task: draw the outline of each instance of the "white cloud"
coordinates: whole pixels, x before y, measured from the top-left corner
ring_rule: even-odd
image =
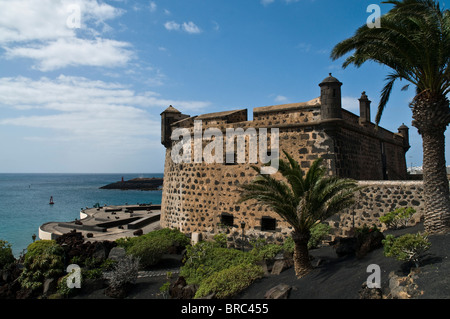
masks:
[[[164,24],[165,28],[170,31],[183,31],[192,34],[197,34],[202,32],[202,31],[195,23],[191,21],[180,24],[174,21],[169,21]]]
[[[274,99],[275,102],[280,103],[286,103],[288,102],[288,98],[284,96],[280,95],[277,95]]]
[[[0,44],[6,52],[6,58],[14,58],[18,57],[29,58],[38,62],[34,67],[42,71],[48,71],[66,67],[83,65],[90,66],[104,66],[108,67],[116,65],[122,66],[128,62],[133,56],[127,43],[103,38],[101,34],[112,29],[106,22],[121,15],[123,11],[105,3],[101,3],[96,0],[1,0],[0,5]],[[72,24],[72,17],[79,15],[79,28]],[[76,33],[88,35],[89,39],[80,37]]]
[[[94,40],[89,40],[74,38],[62,38],[55,41],[47,42],[43,44],[5,48],[6,52],[6,57],[10,59],[18,57],[23,58],[28,58],[38,61],[36,68],[42,71],[50,71],[70,66],[88,66],[111,67],[124,66],[130,61],[133,56],[133,52],[128,49],[131,46],[125,42],[98,38]]]
[[[149,8],[150,12],[155,12],[157,9],[157,4],[155,2],[151,1],[150,0]]]
[[[175,30],[180,30],[181,27],[182,26],[174,21],[169,21],[164,24],[164,26],[165,28],[170,31]]]
[[[122,153],[146,150],[152,143],[158,145],[160,134],[160,120],[159,115],[169,104],[187,111],[199,110],[208,107],[210,103],[202,101],[188,101],[164,99],[157,93],[149,91],[140,93],[134,91],[122,84],[90,80],[86,78],[60,75],[57,79],[42,78],[36,81],[26,77],[0,78],[0,108],[4,109],[3,114],[9,114],[0,118],[0,126],[14,126],[23,127],[22,134],[22,139],[46,145],[50,142],[55,143],[60,147],[62,154],[66,149],[88,145],[90,149],[94,150],[92,157],[99,156],[103,158],[105,154],[112,154],[119,149]]]
[[[36,41],[54,40],[67,37],[74,37],[76,29],[70,28],[67,22],[71,15],[70,6],[77,5],[80,10],[81,20],[83,29],[94,29],[105,25],[107,20],[113,19],[121,15],[123,11],[104,3],[99,3],[95,0],[42,0],[38,1],[32,0],[2,0],[0,3],[0,43],[4,43],[31,41]]]
[[[110,108],[116,106],[130,106],[148,108],[156,108],[160,109],[172,105],[187,110],[199,110],[208,107],[211,103],[202,101],[188,101],[168,99],[163,99],[157,92],[148,91],[141,93],[137,93],[123,84],[90,80],[88,78],[61,75],[54,80],[44,77],[38,80],[34,80],[24,77],[4,78],[0,78],[0,107],[9,107],[25,109],[44,109],[68,112],[69,111],[87,111],[93,106],[106,105]]]
[[[187,33],[191,33],[195,34],[196,33],[200,33],[202,32],[200,28],[191,21],[189,22],[184,22],[182,25],[183,30],[187,32]]]

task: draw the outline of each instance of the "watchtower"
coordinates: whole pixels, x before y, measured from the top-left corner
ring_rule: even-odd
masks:
[[[171,124],[191,116],[183,114],[172,106],[171,104],[167,109],[160,114],[161,116],[161,143],[166,147],[170,147],[172,141],[171,140],[172,129],[171,128]]]
[[[319,85],[321,89],[321,116],[322,120],[335,119],[341,119],[342,117],[341,110],[342,106],[341,95],[341,88],[342,84],[339,80],[334,77],[329,72],[329,76],[322,81]]]

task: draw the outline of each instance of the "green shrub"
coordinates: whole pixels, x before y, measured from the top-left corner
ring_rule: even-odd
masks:
[[[385,256],[389,257],[393,257],[401,261],[410,261],[414,262],[415,266],[419,267],[421,255],[430,248],[431,244],[426,233],[424,234],[416,233],[418,234],[406,234],[397,238],[392,235],[387,235],[383,241],[384,251]]]
[[[215,298],[222,299],[230,298],[248,287],[257,279],[262,277],[264,273],[262,267],[250,264],[241,264],[214,273],[210,276],[203,280],[199,288],[196,293],[195,298],[201,298],[215,292]]]
[[[24,268],[19,278],[22,287],[34,290],[41,288],[45,279],[56,278],[61,275],[64,271],[63,259],[64,251],[54,240],[40,240],[28,245],[27,252],[24,257]]]
[[[379,232],[380,232],[380,229],[375,225],[374,225],[370,227],[365,224],[361,227],[355,228],[354,227],[355,237],[361,241],[363,241],[364,237],[370,234],[370,233]]]
[[[329,233],[332,227],[327,224],[318,223],[311,228],[311,237],[308,243],[308,249],[310,249],[317,248],[321,241],[324,240]],[[294,249],[295,245],[293,240],[291,236],[287,237],[286,238],[282,246],[284,250],[292,255],[294,253]]]
[[[149,237],[135,242],[127,249],[127,253],[140,259],[140,263],[141,267],[146,268],[156,265],[160,260],[164,254],[168,252],[169,248],[172,246],[172,242],[170,239],[163,237],[159,238],[155,237]]]
[[[255,257],[248,253],[239,250],[220,247],[219,243],[211,242],[200,242],[193,246],[188,246],[183,265],[180,270],[180,276],[183,276],[186,280],[188,284],[200,284],[202,280],[208,277],[214,273],[240,264],[255,262]]]
[[[255,245],[253,249],[249,253],[256,258],[254,259],[258,261],[261,260],[273,260],[277,254],[283,251],[283,246],[275,244],[268,244],[264,245]]]
[[[400,228],[407,227],[409,222],[416,211],[412,208],[407,208],[403,207],[395,210],[384,215],[379,218],[380,222],[381,222],[387,225],[385,226],[390,229],[396,229]]]
[[[69,280],[69,278],[72,274],[73,273],[69,273],[59,279],[57,285],[57,294],[61,296],[62,297],[67,297],[65,298],[72,296],[76,294],[78,288],[72,287],[74,288],[69,288],[67,281]],[[82,274],[81,279],[81,285],[83,284],[83,280],[84,278]]]
[[[221,233],[214,235],[213,240],[214,238],[215,243],[219,246],[225,248],[227,247],[227,235],[224,233]]]
[[[141,263],[141,267],[146,268],[157,264],[163,255],[169,252],[169,248],[173,246],[183,248],[190,244],[190,240],[186,235],[175,229],[163,228],[165,229],[156,230],[141,236],[128,238],[123,238],[116,240],[117,245],[126,249],[127,254],[140,258]]]
[[[0,241],[0,270],[2,269],[9,264],[13,263],[15,260],[14,255],[13,255],[11,246],[7,241],[1,240]]]
[[[325,239],[328,234],[329,234],[331,227],[330,225],[321,223],[318,223],[313,226],[310,231],[311,233],[311,237],[308,243],[308,249],[310,249],[317,248],[323,239]]]
[[[168,299],[170,295],[169,290],[170,292],[170,287],[171,283],[169,282],[165,282],[159,289],[159,290],[163,298],[164,299]]]
[[[165,228],[150,232],[144,235],[136,237],[130,237],[117,239],[116,242],[119,246],[125,248],[126,250],[134,245],[139,242],[144,241],[150,238],[163,239],[167,239],[171,241],[171,245],[178,246],[183,248],[190,244],[189,238],[184,234],[179,231],[180,230],[174,229]]]
[[[49,253],[62,256],[64,252],[61,246],[60,246],[53,240],[38,240],[28,245],[26,254],[25,255],[25,262],[27,258],[32,258],[37,255],[44,253]]]
[[[293,239],[290,235],[288,238],[287,236],[285,240],[284,241],[282,246],[283,246],[284,251],[293,255],[295,246],[295,244]]]

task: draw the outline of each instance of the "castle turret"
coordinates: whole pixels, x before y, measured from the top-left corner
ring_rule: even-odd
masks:
[[[171,124],[178,121],[183,119],[189,117],[189,115],[185,115],[176,109],[171,105],[159,115],[161,115],[161,142],[166,148],[170,146],[171,144],[171,135],[172,133]]]
[[[321,114],[322,120],[331,119],[338,119],[342,118],[341,110],[342,106],[341,97],[341,89],[342,83],[334,77],[330,73],[328,77],[323,80],[319,85],[321,88]]]
[[[361,96],[359,100],[360,110],[360,115],[359,122],[360,124],[369,123],[371,120],[370,106],[371,102],[368,98],[365,92],[366,91],[362,92]]]
[[[398,132],[403,138],[403,142],[405,150],[405,152],[410,148],[409,139],[409,129],[404,123],[398,128]]]

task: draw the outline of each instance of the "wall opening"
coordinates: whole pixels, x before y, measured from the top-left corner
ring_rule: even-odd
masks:
[[[276,229],[276,219],[268,217],[262,217],[261,222],[261,230],[264,231],[275,231]]]
[[[222,214],[221,217],[221,224],[223,224],[225,226],[234,226],[234,216],[230,214]]]

